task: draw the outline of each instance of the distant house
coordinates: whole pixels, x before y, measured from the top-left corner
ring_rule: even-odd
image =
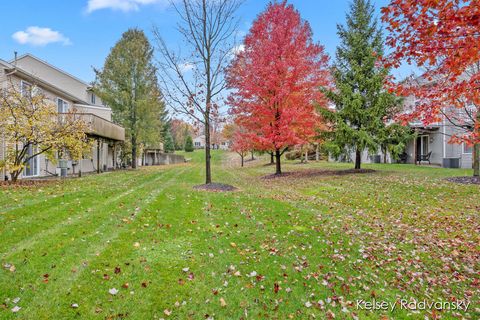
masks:
[[[204,149],[205,147],[205,135],[198,135],[200,136],[196,136],[193,140],[194,148],[197,149]]]
[[[0,59],[0,85],[4,88],[11,85],[21,88],[34,85],[41,89],[45,96],[57,106],[59,114],[72,110],[86,121],[89,128],[86,134],[96,141],[90,156],[77,162],[69,160],[67,164],[69,173],[104,171],[118,167],[119,149],[117,145],[125,140],[125,129],[111,122],[111,109],[103,104],[100,98],[96,96],[89,84],[50,64],[30,54],[26,54],[13,61],[8,62]],[[59,169],[42,154],[30,160],[27,165],[22,178],[41,177],[59,174]],[[0,146],[0,160],[3,159],[9,143],[4,141]],[[9,178],[9,173],[4,170],[3,176]]]
[[[230,147],[230,141],[227,140],[222,138],[219,134],[215,135],[212,135],[211,140],[211,149],[216,150],[220,149],[221,150],[228,150]],[[205,135],[199,135],[193,139],[194,148],[197,149],[204,149],[205,147]]]

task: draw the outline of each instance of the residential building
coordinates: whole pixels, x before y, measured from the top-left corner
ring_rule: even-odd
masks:
[[[443,109],[440,121],[432,124],[426,125],[419,121],[415,121],[408,124],[417,133],[417,138],[412,141],[407,145],[406,152],[406,162],[414,164],[416,159],[426,158],[428,156],[430,164],[446,167],[451,167],[472,168],[473,162],[473,148],[464,143],[460,144],[450,143],[451,137],[455,135],[460,136],[466,133],[469,127],[474,127],[470,117],[466,112],[471,112],[467,110],[461,110],[454,107],[447,107]],[[415,101],[412,97],[406,100],[406,109],[409,110]],[[450,116],[455,113],[454,117]]]
[[[218,134],[216,135],[212,135],[211,138],[211,149],[214,150],[229,150],[231,144],[229,140],[224,139],[221,135],[222,134]],[[205,147],[205,135],[199,135],[193,139],[194,148],[197,149],[204,149]]]
[[[473,148],[464,143],[460,144],[450,143],[450,138],[454,135],[462,135],[466,131],[451,121],[453,117],[447,117],[448,114],[456,113],[457,118],[462,118],[463,127],[474,126],[467,115],[452,107],[450,108],[445,108],[439,122],[426,125],[419,121],[413,121],[408,124],[412,131],[416,133],[417,137],[408,143],[402,160],[396,160],[392,158],[390,154],[387,154],[387,163],[399,162],[427,164],[437,166],[453,168],[472,168],[473,162]],[[383,162],[383,154],[379,149],[376,154],[372,154],[365,150],[362,154],[362,163],[368,163]],[[341,158],[340,161],[349,162],[353,162],[355,155],[354,150],[347,155]],[[405,100],[405,110],[410,109],[415,102],[413,98],[410,97]]]
[[[90,138],[95,140],[95,144],[91,153],[88,157],[79,161],[67,160],[68,174],[106,171],[119,166],[119,151],[118,144],[125,140],[125,129],[111,122],[112,111],[109,107],[104,105],[100,98],[96,96],[89,84],[66,72],[30,54],[26,54],[8,62],[0,59],[0,87],[5,88],[12,85],[21,88],[34,85],[40,89],[44,95],[56,105],[59,113],[73,111],[85,120],[89,128],[86,133]],[[57,163],[52,163],[42,154],[29,161],[23,173],[23,178],[42,177],[54,175],[58,175],[60,171]],[[0,159],[2,159],[8,147],[8,141],[2,140],[0,146]],[[4,171],[2,176],[8,178],[8,172]]]
[[[196,136],[193,140],[194,148],[197,149],[204,149],[205,147],[205,135],[198,135],[200,136]]]

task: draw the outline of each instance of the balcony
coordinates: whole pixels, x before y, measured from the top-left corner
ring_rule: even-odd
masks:
[[[105,138],[118,141],[125,141],[125,130],[124,128],[113,123],[94,114],[88,113],[75,113],[72,115],[76,118],[79,118],[85,121],[88,127],[86,133],[91,136]]]

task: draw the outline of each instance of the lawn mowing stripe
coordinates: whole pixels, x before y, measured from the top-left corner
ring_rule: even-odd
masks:
[[[43,232],[36,233],[27,238],[22,236],[23,240],[12,246],[10,242],[15,240],[11,236],[8,243],[2,243],[3,247],[11,246],[9,251],[2,253],[2,258],[5,259],[15,252],[24,250],[34,245],[49,236],[61,231],[62,228],[66,226],[72,226],[75,224],[82,222],[83,219],[88,218],[94,218],[98,215],[102,215],[104,213],[102,209],[109,208],[114,203],[148,185],[155,183],[164,178],[164,174],[158,176],[152,175],[147,177],[150,179],[133,188],[128,189],[124,192],[106,200],[107,201],[99,202],[102,206],[91,206],[85,209],[84,211],[73,216],[69,216],[68,219],[64,220],[60,223],[53,223],[52,225],[42,226],[49,228],[42,231]],[[56,220],[61,220],[64,218],[62,217]],[[168,171],[169,174],[174,171]],[[88,210],[92,208],[92,212]]]
[[[114,232],[107,233],[99,232],[105,236],[95,241],[98,245],[89,246],[86,252],[82,253],[84,259],[89,261],[89,264],[101,257],[103,252],[118,238],[130,233],[132,228],[137,227],[136,223],[140,219],[142,215],[146,213],[158,196],[162,192],[175,182],[175,178],[186,170],[186,167],[181,170],[172,171],[176,173],[167,179],[169,180],[164,181],[160,187],[156,188],[152,188],[150,192],[141,202],[134,204],[143,208],[138,211],[133,223],[127,225],[123,228],[116,228]],[[63,272],[60,277],[55,277],[55,281],[48,284],[47,291],[54,292],[55,299],[50,299],[48,294],[42,295],[49,301],[44,301],[36,299],[28,305],[25,311],[28,312],[28,309],[33,308],[34,311],[37,305],[44,307],[48,305],[52,306],[46,310],[55,310],[55,306],[58,307],[58,300],[60,300],[74,287],[77,280],[87,268],[83,268],[81,262],[77,262],[72,265],[62,267],[68,270],[75,268],[79,271],[73,273]],[[97,234],[100,229],[110,230],[112,228],[105,224],[96,230]],[[134,243],[129,243],[132,247]],[[97,259],[96,255],[100,256]]]
[[[58,192],[66,192],[64,190],[73,188],[75,190],[64,194],[74,193],[78,191],[75,188],[78,182],[77,177],[73,179],[61,180],[43,186],[19,188],[17,189],[14,188],[6,190],[4,193],[0,193],[0,207],[2,207],[4,203],[11,203],[15,198],[22,197],[21,202],[15,206],[5,207],[2,209],[4,212],[24,206],[25,204],[29,204],[29,205],[43,202],[46,199],[55,198],[58,194],[46,195],[41,193],[42,197],[39,197],[37,191],[41,189],[46,193],[53,191]],[[81,178],[82,183],[93,181],[96,185],[104,185],[111,181],[110,175],[121,171],[115,172],[108,172],[101,175],[91,175]],[[134,171],[123,171],[121,172],[129,173]]]
[[[119,280],[126,271],[126,267],[122,263],[127,261],[133,263],[141,256],[149,256],[153,255],[158,258],[148,258],[147,264],[151,266],[154,271],[157,275],[163,274],[162,279],[170,274],[166,274],[159,268],[153,266],[158,265],[163,266],[167,264],[169,269],[177,265],[185,265],[178,262],[184,258],[174,252],[164,253],[165,247],[170,248],[176,248],[177,244],[182,243],[182,233],[173,235],[172,231],[168,232],[168,237],[165,238],[158,234],[157,229],[152,230],[158,222],[158,214],[162,217],[160,221],[166,221],[173,224],[172,230],[179,230],[180,228],[176,221],[183,221],[179,208],[179,203],[183,204],[186,198],[184,194],[176,194],[175,192],[178,188],[183,189],[183,186],[178,186],[183,182],[187,182],[191,176],[184,175],[183,177],[179,176],[176,181],[177,186],[170,188],[170,186],[164,190],[163,195],[171,191],[182,198],[175,198],[175,202],[168,200],[169,196],[158,197],[151,204],[149,208],[145,208],[142,217],[142,221],[136,219],[135,224],[142,224],[149,223],[150,226],[147,230],[137,231],[139,241],[141,241],[142,247],[146,247],[147,251],[132,247],[132,235],[127,232],[129,230],[124,230],[115,241],[107,248],[107,252],[90,261],[91,268],[96,268],[101,269],[106,266],[101,262],[107,255],[112,268],[116,264],[122,265],[122,275],[116,276],[112,274],[112,278],[108,283],[102,280],[105,284],[99,284],[105,288],[102,292],[92,292],[88,285],[91,280],[91,274],[83,273],[82,276],[71,283],[72,292],[74,296],[80,297],[80,304],[88,304],[85,300],[88,296],[90,303],[95,303],[99,298],[108,296],[107,286],[120,288],[123,283],[118,283]],[[169,288],[172,282],[162,282],[157,276],[155,284],[149,285],[148,293],[143,294],[139,292],[128,298],[129,302],[133,299],[137,299],[140,309],[140,304],[148,309],[147,305],[153,305],[153,302],[147,303],[148,298],[158,299],[158,296],[151,294],[154,287],[159,293]],[[131,284],[131,289],[139,289],[141,281],[149,278],[141,266],[137,265],[125,280]],[[198,233],[188,234],[190,237],[188,243],[196,243],[196,239],[200,240]],[[124,310],[118,310],[118,313],[127,311],[132,316],[140,310]],[[153,244],[152,240],[160,236],[162,242]],[[121,303],[117,295],[114,305],[118,308],[123,309],[116,304]],[[128,294],[129,290],[122,289],[119,295]],[[198,193],[198,203],[203,201]],[[148,210],[153,207],[158,210]],[[185,251],[188,247],[187,243],[185,244]],[[184,289],[186,294],[188,285]],[[77,282],[79,287],[75,288]],[[130,229],[135,226],[128,226]],[[152,251],[152,247],[156,248]],[[99,275],[96,279],[100,279]],[[192,201],[190,197],[187,198]]]
[[[64,226],[71,225],[79,220],[90,217],[95,217],[96,214],[101,214],[101,210],[94,213],[86,207],[84,211],[79,211],[76,215],[70,216],[55,215],[47,219],[42,214],[42,222],[35,224],[24,223],[18,224],[21,227],[10,227],[3,232],[7,239],[6,241],[2,242],[1,246],[2,250],[10,247],[10,252],[27,248],[31,238],[35,238],[37,242],[41,240],[46,236],[54,234],[54,233]],[[98,208],[103,208],[108,207],[109,204],[121,198],[118,196],[117,197],[108,199],[105,201],[94,201],[90,209],[98,209],[93,204],[103,204]],[[119,196],[125,196],[131,192],[124,192],[124,193]],[[41,232],[35,232],[37,229],[42,230]],[[156,176],[152,175],[148,178],[153,178]],[[50,209],[50,214],[56,213],[56,210],[52,213]],[[22,239],[19,243],[17,239]],[[64,210],[59,212],[64,213]]]
[[[99,192],[94,188],[89,188],[87,193],[83,190],[76,189],[77,185],[72,181],[68,181],[68,183],[64,183],[53,187],[47,187],[43,190],[46,192],[52,191],[53,188],[57,189],[55,194],[49,196],[45,196],[42,194],[34,193],[31,198],[23,199],[19,204],[12,206],[3,208],[1,213],[10,213],[15,210],[22,209],[26,209],[30,207],[35,207],[41,203],[46,203],[50,200],[62,200],[66,196],[75,196],[81,192],[83,197],[83,195]],[[125,174],[122,178],[123,179],[115,180],[115,185],[123,184],[123,182],[131,180],[132,177],[128,174]],[[107,182],[100,182],[94,181],[96,186],[109,186],[113,183],[110,178]],[[90,182],[87,176],[86,180],[82,180],[81,183],[84,184]],[[137,171],[135,176],[141,176],[141,171]],[[65,192],[66,189],[70,189],[73,188],[73,191]],[[33,209],[30,213],[34,213]],[[110,174],[104,174],[108,176]],[[119,176],[117,174],[116,178]],[[13,199],[8,199],[11,201]]]
[[[95,197],[95,194],[98,194],[98,189],[89,184],[89,192],[72,194],[72,198],[66,198],[59,196],[49,201],[47,205],[38,207],[34,206],[28,206],[0,216],[0,231],[8,241],[3,243],[0,248],[8,243],[14,243],[16,238],[23,238],[29,234],[33,234],[36,229],[48,227],[54,225],[63,219],[67,215],[71,214],[72,211],[81,209],[82,206],[86,206],[85,211],[89,207],[93,206],[104,201],[104,199],[119,192],[120,188],[111,188],[107,185],[106,191],[102,191],[101,197]],[[124,186],[123,180],[120,180],[121,186]],[[127,176],[124,181],[131,181]],[[37,213],[41,211],[41,216]],[[126,187],[129,187],[131,183]]]
[[[39,282],[34,280],[36,277],[38,280],[39,276],[38,273],[42,274],[41,270],[45,270],[45,266],[42,265],[41,261],[37,260],[37,265],[30,264],[30,268],[34,272],[32,273],[33,279],[30,279],[32,283]],[[77,250],[77,254],[76,255],[68,252],[68,251],[61,253],[61,256],[65,256],[69,258],[75,258],[78,254],[79,247],[75,247],[69,246],[70,251]],[[97,234],[104,234],[98,231],[102,231],[108,227],[109,227],[109,223],[104,223],[98,228],[96,233],[91,233],[95,236]],[[59,254],[57,248],[56,252],[52,249],[50,249],[50,256]],[[71,274],[66,270],[65,275]],[[168,180],[170,181],[175,177],[173,177]],[[17,268],[17,272],[21,269]],[[155,191],[152,192],[156,192],[154,188],[151,188]],[[55,249],[55,246],[50,247]],[[11,291],[17,286],[11,286],[14,288]],[[131,206],[133,207],[136,205],[134,204]],[[58,263],[57,259],[54,261]],[[24,272],[27,270],[21,270]],[[49,269],[47,267],[47,272]],[[132,203],[135,201],[131,201]],[[108,232],[106,235],[108,236]],[[43,251],[39,251],[40,253]],[[27,280],[27,284],[29,280]],[[150,185],[146,186],[149,187]],[[64,263],[61,264],[64,265]]]

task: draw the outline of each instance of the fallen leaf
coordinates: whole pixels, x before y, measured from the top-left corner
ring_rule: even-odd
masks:
[[[225,298],[220,298],[220,304],[222,307],[226,307],[227,304],[226,303],[224,299]]]
[[[109,293],[112,295],[116,295],[119,291],[115,288],[111,288],[110,290],[109,288]]]

